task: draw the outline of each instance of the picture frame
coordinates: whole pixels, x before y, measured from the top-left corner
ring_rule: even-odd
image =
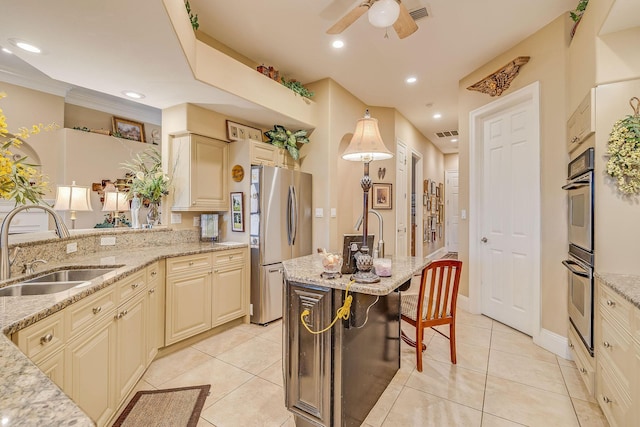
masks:
[[[437,185],[435,181],[431,181],[430,193],[433,195],[437,194],[436,193],[436,189]]]
[[[237,123],[226,119],[227,131],[227,138],[229,141],[250,140],[261,142],[263,141],[262,135],[262,131],[260,129],[252,127],[243,124]]]
[[[443,183],[439,183],[439,190],[440,198],[443,199],[444,199],[444,185]]]
[[[428,198],[427,194],[423,194],[423,206],[427,206],[428,202]]]
[[[233,192],[229,194],[231,203],[230,202],[232,221],[232,232],[244,232],[243,197],[244,196],[243,192]]]
[[[123,118],[119,117],[113,116],[112,120],[113,128],[113,132],[114,136],[119,136],[123,138],[140,142],[145,143],[145,136],[144,123],[138,122]]]
[[[392,209],[392,183],[373,183],[372,187],[371,202],[371,206],[373,209],[388,210]]]

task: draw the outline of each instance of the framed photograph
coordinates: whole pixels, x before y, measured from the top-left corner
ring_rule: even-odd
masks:
[[[423,193],[427,193],[429,192],[430,184],[428,179],[423,181]]]
[[[113,124],[113,130],[114,136],[118,136],[123,138],[140,142],[145,142],[145,137],[144,124],[140,122],[137,122],[122,118],[114,116],[112,120]]]
[[[428,196],[425,194],[423,194],[423,206],[427,206],[428,202]]]
[[[232,226],[232,231],[237,232],[244,232],[243,203],[243,192],[230,192],[231,202]]]
[[[231,121],[227,120],[226,122],[227,126],[227,139],[231,141],[245,140],[248,139],[263,142],[262,134],[262,130]]]
[[[374,209],[388,210],[392,209],[392,183],[373,183],[372,188],[371,201],[371,207]]]
[[[435,181],[431,181],[431,185],[430,192],[433,196],[434,194],[435,196],[436,192],[437,185]]]
[[[444,197],[444,187],[443,183],[440,183],[439,186],[439,194],[440,194],[439,196],[442,200]]]
[[[436,197],[432,195],[430,198],[430,210],[431,214],[436,214],[437,208],[437,201]]]
[[[441,197],[441,191],[440,186],[437,186],[436,189],[436,198],[440,199]]]

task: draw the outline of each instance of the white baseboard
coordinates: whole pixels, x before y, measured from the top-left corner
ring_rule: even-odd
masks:
[[[469,312],[469,298],[466,296],[459,294],[458,293],[457,302],[457,308],[459,308],[468,312]]]
[[[533,342],[537,345],[567,360],[572,360],[571,351],[570,353],[568,338],[545,329],[541,329],[539,334],[533,338]]]

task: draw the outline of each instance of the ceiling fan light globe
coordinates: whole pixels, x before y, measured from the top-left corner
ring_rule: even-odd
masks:
[[[400,5],[394,0],[378,0],[369,8],[368,17],[370,24],[376,27],[382,28],[386,28],[393,25],[398,18],[400,13]]]

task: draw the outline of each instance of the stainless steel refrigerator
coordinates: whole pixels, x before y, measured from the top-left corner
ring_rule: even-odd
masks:
[[[265,324],[282,317],[283,291],[283,272],[282,261],[311,254],[312,250],[312,178],[310,174],[292,170],[267,166],[252,166],[251,175],[250,215],[251,277],[251,323]]]

